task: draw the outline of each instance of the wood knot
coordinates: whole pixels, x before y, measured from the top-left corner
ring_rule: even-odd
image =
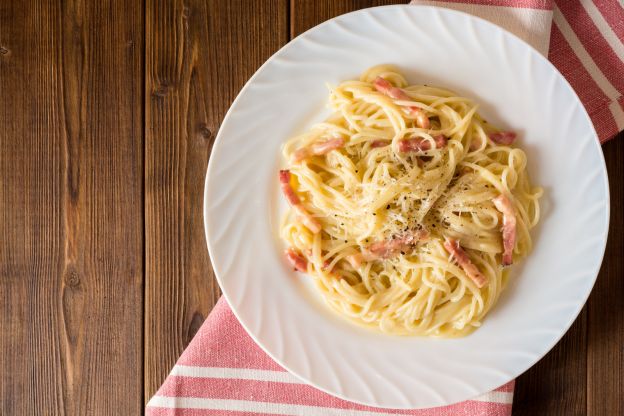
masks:
[[[199,312],[195,312],[191,320],[188,328],[187,335],[186,344],[188,345],[192,339],[198,331],[202,324],[204,320],[204,318]]]
[[[186,20],[190,17],[191,11],[189,6],[185,5],[183,7],[182,14],[182,18]]]
[[[73,289],[76,289],[80,287],[81,283],[81,279],[77,271],[73,270],[68,270],[65,274],[64,279],[65,285]]]
[[[172,88],[172,86],[167,82],[163,82],[159,84],[154,86],[152,90],[152,96],[158,98],[166,97]]]
[[[11,51],[3,46],[0,46],[0,54],[3,55],[8,55],[10,52]]]
[[[197,131],[198,135],[205,140],[210,140],[211,136],[212,138],[212,133],[207,124],[202,122],[198,124]]]

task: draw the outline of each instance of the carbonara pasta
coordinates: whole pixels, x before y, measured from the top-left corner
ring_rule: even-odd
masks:
[[[512,132],[500,131],[481,117],[474,102],[445,89],[424,85],[409,85],[395,67],[385,65],[370,68],[356,81],[347,81],[331,89],[329,103],[333,115],[307,132],[288,141],[282,150],[288,166],[279,173],[281,188],[291,208],[281,223],[280,235],[287,245],[286,256],[295,269],[311,275],[324,299],[337,312],[360,324],[393,334],[453,337],[466,335],[476,328],[496,302],[507,280],[507,266],[527,255],[532,245],[529,230],[537,224],[540,214],[538,201],[543,190],[531,186],[526,170],[527,158],[521,149],[511,146],[517,136]]]

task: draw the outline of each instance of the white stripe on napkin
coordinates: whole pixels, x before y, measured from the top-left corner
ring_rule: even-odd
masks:
[[[591,0],[580,0],[582,5],[592,20],[595,25],[617,56],[624,62],[624,44],[622,43],[596,6]]]
[[[170,374],[174,376],[180,376],[204,378],[236,379],[275,382],[294,384],[304,384],[302,381],[285,371],[262,370],[256,369],[235,368],[215,367],[203,367],[193,366],[175,365]]]
[[[331,416],[402,416],[391,411],[386,412],[380,411],[371,412],[359,410],[334,408],[283,403],[277,403],[257,401],[222,399],[217,399],[186,397],[167,397],[159,395],[152,397],[147,406],[149,407],[217,410],[232,411],[239,411],[263,413],[282,415]],[[512,404],[513,393],[503,392],[493,392],[486,395],[490,396],[487,400],[473,399],[478,401],[493,402],[504,404]]]

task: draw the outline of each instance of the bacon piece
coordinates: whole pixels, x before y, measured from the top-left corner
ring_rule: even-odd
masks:
[[[441,134],[433,137],[434,141],[436,145],[436,148],[441,148],[446,146],[448,141],[447,142],[447,137]]]
[[[325,154],[333,150],[339,149],[345,145],[345,138],[335,138],[322,142],[318,142],[311,145],[311,150],[314,155],[320,155]]]
[[[280,170],[279,175],[282,191],[288,202],[296,212],[300,221],[313,233],[317,233],[321,231],[321,226],[319,222],[306,211],[299,198],[295,193],[290,183],[290,170]]]
[[[422,229],[412,233],[407,233],[400,237],[396,237],[371,244],[366,250],[377,258],[386,259],[395,256],[399,252],[407,249],[416,244],[417,242],[425,240],[429,237],[429,233],[425,230]]]
[[[409,100],[410,98],[404,91],[397,87],[394,87],[390,82],[383,78],[378,76],[373,82],[373,84],[376,90],[394,99],[401,100]]]
[[[446,238],[444,244],[445,248],[457,262],[467,275],[475,284],[478,288],[482,288],[486,284],[487,280],[486,278],[471,261],[465,251],[462,249],[457,240]]]
[[[296,206],[301,204],[299,197],[295,193],[290,184],[290,174],[289,170],[280,170],[279,174],[279,178],[281,185],[282,190],[288,202],[292,206]]]
[[[325,260],[322,266],[322,269],[326,271],[328,271],[327,269],[328,269],[331,263],[331,261],[332,260],[328,259],[326,260]],[[306,252],[308,258],[311,258],[313,254],[311,249],[307,249]],[[330,271],[332,270],[328,270]]]
[[[335,139],[330,139],[323,142],[317,142],[305,147],[303,147],[295,151],[292,157],[293,163],[297,163],[309,157],[319,155],[323,155],[328,153],[334,150],[344,147],[346,141],[342,138],[333,138]]]
[[[295,270],[302,272],[307,272],[307,260],[301,255],[291,248],[285,250],[286,259],[291,263]]]
[[[307,211],[302,204],[293,206],[293,208],[297,214],[299,219],[303,224],[305,226],[313,233],[317,233],[321,231],[321,226],[319,222],[310,214]]]
[[[507,266],[513,264],[513,250],[515,246],[516,238],[516,213],[512,203],[506,196],[502,194],[492,200],[497,210],[501,212],[503,216],[502,237],[504,250],[502,260],[503,265]]]
[[[413,138],[398,141],[399,151],[402,152],[412,152],[425,151],[430,150],[432,146],[431,141],[425,139],[421,137],[417,137]],[[435,144],[436,148],[441,148],[447,145],[447,138],[443,135],[438,135],[433,137]]]
[[[518,135],[514,132],[508,131],[503,131],[505,132],[490,133],[488,137],[494,142],[498,144],[507,145],[508,145],[512,144],[515,140],[517,136]]]
[[[390,141],[381,139],[376,139],[378,140],[373,140],[370,145],[371,148],[377,148],[384,147],[390,144]]]
[[[347,256],[347,261],[355,268],[359,267],[364,262],[368,262],[383,259],[387,259],[397,256],[400,252],[410,250],[417,243],[421,241],[426,241],[429,237],[428,231],[422,229],[411,233],[407,233],[401,236],[398,236],[371,244],[361,252],[353,255]]]
[[[390,82],[381,77],[377,77],[374,81],[373,84],[376,90],[396,100],[412,101],[411,97],[401,89],[393,86]],[[417,125],[422,128],[426,129],[430,129],[430,122],[424,111],[420,108],[416,106],[407,106],[408,110],[416,117]]]

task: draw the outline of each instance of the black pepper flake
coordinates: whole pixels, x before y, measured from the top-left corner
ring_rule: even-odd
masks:
[[[402,253],[400,254],[405,255],[405,252],[403,251],[400,252]]]
[[[390,209],[390,205],[389,203],[386,207],[386,209]]]
[[[345,243],[349,242],[347,241],[349,240],[344,240]]]
[[[374,216],[376,216],[376,213],[371,214]]]

